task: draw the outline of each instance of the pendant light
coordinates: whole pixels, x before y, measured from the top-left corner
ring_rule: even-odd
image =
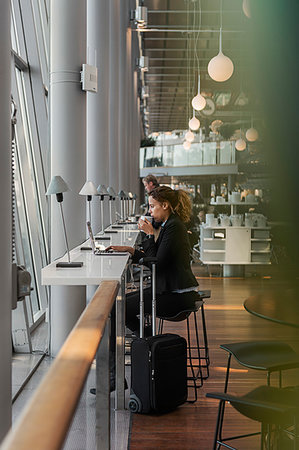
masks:
[[[252,127],[250,128],[246,131],[246,138],[249,142],[253,142],[257,140],[258,138],[258,133],[256,129]]]
[[[209,61],[208,67],[208,72],[210,76],[214,81],[221,82],[226,81],[232,76],[234,69],[233,63],[230,58],[223,54],[222,49],[222,0],[221,1],[220,15],[220,19],[221,25],[220,23],[219,46],[219,53]]]
[[[206,100],[200,93],[200,73],[198,76],[198,92],[196,96],[194,97],[193,98],[191,103],[193,108],[194,109],[198,111],[199,111],[205,108],[206,104]]]
[[[246,148],[246,142],[242,137],[242,131],[240,128],[240,135],[239,139],[237,139],[235,143],[235,147],[237,151],[244,151]]]
[[[243,0],[242,8],[244,13],[245,14],[247,18],[251,18],[251,11],[250,4],[250,0]]]
[[[257,140],[259,136],[258,133],[258,132],[253,126],[253,119],[251,119],[251,127],[247,130],[245,135],[247,140],[250,142],[253,142]]]
[[[193,142],[195,138],[194,133],[190,130],[189,129],[185,135],[185,137],[186,141]]]
[[[193,116],[189,121],[189,126],[190,130],[195,131],[200,127],[200,122],[195,116],[195,111],[193,108]]]
[[[213,57],[210,61],[208,65],[208,72],[210,76],[214,81],[221,82],[226,81],[232,76],[234,69],[233,63],[230,58],[224,55],[222,51],[222,29],[220,28],[219,48],[219,52],[217,56]]]
[[[185,150],[189,150],[191,146],[191,142],[190,142],[186,140],[185,142],[184,140],[183,146]]]

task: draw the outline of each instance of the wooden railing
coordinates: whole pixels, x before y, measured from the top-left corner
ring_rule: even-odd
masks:
[[[12,430],[7,435],[1,446],[1,450],[55,450],[61,449],[76,409],[89,370],[102,339],[107,321],[118,291],[119,285],[118,281],[104,281],[100,285],[88,306],[82,314],[74,328],[68,337],[56,358]]]

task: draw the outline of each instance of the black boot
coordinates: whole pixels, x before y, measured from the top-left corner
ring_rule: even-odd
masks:
[[[116,386],[116,382],[115,377],[114,378],[110,378],[110,393],[114,391],[115,391]],[[91,388],[90,391],[91,394],[96,395],[96,388]],[[126,379],[124,381],[124,388],[125,390],[128,389],[128,385]]]

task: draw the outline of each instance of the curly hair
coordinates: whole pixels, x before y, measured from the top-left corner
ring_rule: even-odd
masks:
[[[177,214],[183,222],[189,222],[191,214],[192,207],[190,198],[187,192],[181,189],[177,190],[174,190],[167,186],[159,186],[149,193],[151,197],[156,200],[160,203],[167,202],[171,208],[172,212]]]

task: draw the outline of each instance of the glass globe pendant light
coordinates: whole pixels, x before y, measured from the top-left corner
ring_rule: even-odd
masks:
[[[184,140],[183,146],[185,150],[189,150],[191,146],[191,142],[190,142],[186,140],[185,142]]]
[[[232,75],[234,70],[234,65],[230,58],[223,54],[222,49],[222,28],[220,28],[219,43],[219,53],[209,61],[208,70],[209,75],[214,81],[221,82],[227,81]]]
[[[259,137],[258,132],[253,126],[253,119],[251,119],[251,127],[247,130],[245,135],[246,139],[250,142],[255,142],[258,138]]]
[[[195,137],[193,132],[190,130],[189,129],[185,135],[185,137],[186,141],[193,142]]]
[[[246,131],[246,138],[249,142],[253,142],[257,140],[258,138],[258,133],[256,129],[252,127],[250,128]]]
[[[237,139],[235,143],[235,147],[237,151],[244,151],[246,148],[246,143],[244,139],[242,138],[241,129],[240,131],[240,135],[239,139]]]
[[[250,1],[248,0],[243,0],[242,8],[244,13],[245,14],[247,18],[251,18],[251,14]]]
[[[191,103],[193,108],[194,109],[198,111],[199,111],[205,108],[206,104],[206,100],[200,93],[200,73],[198,76],[198,92],[196,96],[194,97],[193,98]]]
[[[195,116],[195,111],[193,108],[193,116],[189,121],[189,126],[190,130],[195,131],[200,127],[200,122]]]

